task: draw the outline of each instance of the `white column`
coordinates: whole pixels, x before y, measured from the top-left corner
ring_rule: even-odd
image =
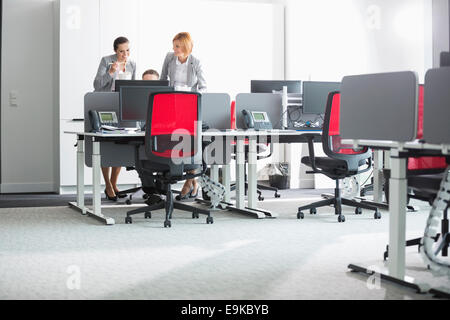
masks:
[[[99,217],[102,217],[101,210],[101,192],[100,187],[101,165],[100,146],[100,142],[96,141],[94,136],[92,139],[92,164],[93,182],[92,180],[93,188],[93,214]]]
[[[245,165],[244,142],[244,137],[237,137],[236,148],[236,207],[239,209],[244,209],[245,207]]]
[[[225,193],[224,200],[226,202],[230,202],[231,198],[230,193],[230,176],[231,178],[230,171],[230,164],[227,164],[222,166],[222,183],[225,189]]]
[[[405,245],[406,238],[405,234],[406,230],[406,216],[407,194],[406,163],[406,159],[392,157],[398,152],[393,150],[391,153],[391,175],[389,189],[389,258],[388,265],[389,275],[399,279],[404,280],[405,272]]]
[[[85,158],[84,145],[84,136],[78,136],[77,143],[77,207],[81,209],[82,214],[86,214],[85,202],[84,191],[84,162]]]
[[[374,162],[373,174],[374,180],[373,186],[374,202],[381,203],[383,200],[383,151],[381,150],[374,150],[373,154],[374,156],[373,160]]]
[[[210,178],[215,182],[219,182],[219,166],[214,164],[214,165],[211,166],[210,171]]]
[[[257,137],[252,135],[249,139],[249,143],[248,166],[248,208],[257,208]]]

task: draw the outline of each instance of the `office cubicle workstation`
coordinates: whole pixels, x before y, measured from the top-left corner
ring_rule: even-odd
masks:
[[[446,156],[448,163],[450,140],[450,133],[445,122],[450,116],[448,106],[450,99],[448,84],[450,80],[450,68],[429,69],[425,76],[423,108],[423,139],[416,140],[418,128],[418,79],[414,71],[348,76],[344,77],[342,83],[342,102],[341,115],[346,122],[341,128],[342,136],[356,147],[361,146],[389,150],[391,171],[389,185],[389,243],[388,247],[389,257],[387,270],[381,272],[381,278],[399,283],[421,292],[426,292],[430,289],[407,276],[406,259],[406,210],[409,179],[407,175],[408,157],[430,156],[439,157]],[[448,221],[447,216],[448,202],[446,202],[450,188],[447,177],[448,167],[441,177],[441,186],[436,188],[434,200],[423,236],[420,240],[420,250],[423,259],[433,273],[450,274],[450,264],[436,257],[448,244]],[[349,268],[354,271],[372,273],[372,269],[350,263]],[[442,226],[439,245],[434,245],[438,238],[437,229],[431,226]],[[423,180],[422,189],[428,184]],[[433,289],[435,293],[441,290]],[[448,293],[442,294],[448,297]]]

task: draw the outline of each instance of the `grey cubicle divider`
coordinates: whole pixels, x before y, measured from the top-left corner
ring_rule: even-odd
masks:
[[[92,127],[89,120],[89,110],[106,111],[115,111],[119,117],[119,93],[113,92],[90,92],[85,95],[84,100],[84,128],[86,132],[91,131]],[[134,166],[134,146],[130,145],[119,145],[112,142],[101,142],[101,163],[102,167],[117,166]],[[92,141],[87,137],[85,141],[85,165],[92,168]],[[137,124],[135,123],[120,123],[120,126],[134,126]]]
[[[221,130],[226,129],[230,129],[231,118],[230,97],[227,93],[202,93],[202,121],[208,125],[211,130],[217,129]],[[205,149],[206,155],[204,155],[204,159],[207,164],[228,164],[231,160],[231,145],[222,145],[223,149],[217,151],[218,145],[214,144]],[[223,156],[219,158],[219,151]],[[216,147],[211,150],[211,146]]]
[[[230,108],[230,96],[226,93],[203,93],[201,98],[202,108],[202,122],[208,124],[209,128],[220,129],[230,129],[230,121],[231,117]]]
[[[265,111],[269,117],[274,129],[282,129],[282,94],[264,93],[239,93],[236,97],[236,125],[239,130],[245,128],[243,119],[242,110],[246,109],[252,111]]]
[[[443,67],[436,69],[431,69],[427,71],[425,76],[424,93],[423,138],[427,143],[442,144],[450,144],[450,86],[450,67]]]
[[[417,104],[418,84],[417,75],[409,70],[404,72],[398,72],[358,75],[346,76],[342,79],[341,89],[340,118],[340,133],[343,138],[354,139],[387,140],[404,142],[414,140],[416,136],[417,126]]]

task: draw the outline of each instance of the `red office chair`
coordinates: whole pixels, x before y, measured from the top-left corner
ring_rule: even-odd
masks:
[[[439,190],[441,182],[443,178],[445,170],[450,163],[450,158],[426,156],[427,157],[412,157],[408,158],[407,180],[408,180],[408,192],[407,199],[413,198],[429,202],[431,206]],[[418,105],[418,116],[417,139],[423,139],[423,125],[424,103],[424,86],[419,84]],[[442,256],[448,256],[448,245],[450,236],[448,236],[449,225],[448,220],[448,206],[444,211],[444,215],[441,226],[441,235],[447,235],[446,244],[442,249]],[[383,170],[385,178],[385,196],[388,203],[389,201],[389,186],[390,170]],[[416,245],[420,247],[421,238],[417,238],[406,241],[406,246],[412,246]],[[388,259],[388,247],[387,245],[384,254],[384,260]],[[439,233],[434,240],[438,241],[440,235]]]
[[[327,157],[316,157],[314,153],[313,138],[308,138],[309,157],[303,157],[301,162],[313,168],[313,173],[321,173],[336,181],[335,194],[335,198],[320,201],[309,205],[303,206],[298,208],[297,219],[304,219],[303,210],[309,209],[311,214],[316,214],[316,208],[330,205],[334,206],[336,215],[338,215],[338,222],[345,222],[345,217],[342,213],[342,205],[346,205],[356,207],[355,214],[362,214],[361,208],[367,209],[375,211],[374,218],[379,220],[382,216],[376,207],[358,202],[350,199],[342,198],[339,183],[339,181],[344,178],[368,171],[371,167],[371,151],[367,148],[359,150],[354,150],[351,145],[345,145],[341,143],[339,121],[340,95],[338,91],[329,93],[327,100],[322,137],[322,143],[323,149]],[[366,168],[360,169],[365,164]]]
[[[427,156],[423,157],[409,157],[407,170],[408,184],[411,185],[410,181],[419,179],[424,180],[420,178],[414,178],[414,176],[423,175],[439,174],[444,172],[447,167],[446,158],[444,157],[436,157]],[[416,138],[420,140],[423,139],[423,132],[424,86],[419,84],[418,101],[418,117],[417,134]],[[433,192],[427,193],[425,188],[420,192],[416,187],[416,192],[411,187],[408,195],[408,199],[413,198],[426,201],[432,201],[433,197]],[[390,170],[386,168],[383,172],[385,179],[385,183],[384,187],[386,200],[389,202],[389,186]],[[430,181],[432,190],[433,189],[434,183]]]
[[[142,183],[142,187],[145,193],[151,195],[147,201],[149,206],[129,211],[125,220],[126,224],[132,222],[131,215],[145,212],[145,218],[151,218],[151,211],[165,208],[166,212],[164,227],[171,227],[171,217],[174,208],[191,212],[193,218],[198,218],[199,213],[207,215],[206,223],[213,223],[213,219],[210,215],[210,211],[194,207],[181,203],[173,201],[173,195],[170,184],[202,175],[205,171],[202,165],[201,128],[198,124],[201,117],[201,95],[193,92],[159,92],[150,94],[146,123],[145,148],[146,159],[141,159],[139,152],[139,147],[136,147],[136,168]],[[185,173],[201,167],[203,172],[197,174],[191,174]],[[159,195],[166,195],[164,201]]]

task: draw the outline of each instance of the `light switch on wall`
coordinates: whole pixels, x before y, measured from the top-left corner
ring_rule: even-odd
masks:
[[[17,107],[18,105],[18,91],[16,90],[11,90],[9,94],[9,98],[10,106]]]

